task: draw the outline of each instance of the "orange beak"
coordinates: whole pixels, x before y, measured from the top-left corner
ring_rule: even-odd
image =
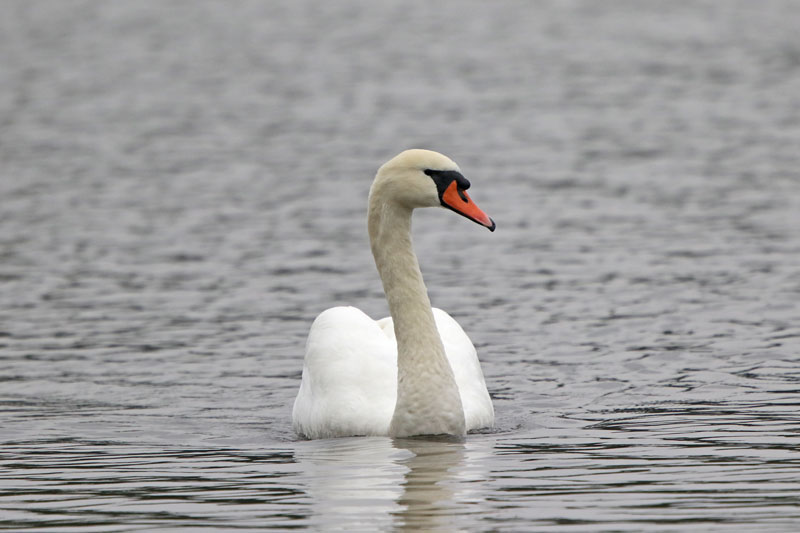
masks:
[[[477,223],[487,227],[490,231],[494,231],[496,227],[494,221],[471,200],[464,189],[458,187],[458,183],[454,179],[447,187],[441,197],[441,203],[446,207]]]

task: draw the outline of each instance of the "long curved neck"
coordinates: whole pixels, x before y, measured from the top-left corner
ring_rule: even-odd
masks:
[[[392,437],[429,434],[465,435],[465,420],[459,392],[436,326],[428,295],[411,241],[411,209],[390,201],[382,201],[379,195],[370,195],[368,225],[371,247],[393,320],[398,349],[398,378],[397,401],[389,432]]]

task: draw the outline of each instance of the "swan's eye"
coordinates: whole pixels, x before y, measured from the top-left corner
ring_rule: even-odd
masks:
[[[456,182],[458,194],[464,202],[469,202],[468,197],[464,192],[470,187],[470,183],[460,172],[453,170],[442,170],[426,169],[422,171],[427,175],[431,177],[435,184],[439,193],[440,199],[449,186],[454,182]]]

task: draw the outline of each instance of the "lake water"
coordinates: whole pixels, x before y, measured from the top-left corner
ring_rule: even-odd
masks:
[[[0,27],[0,529],[81,532],[305,529],[320,531],[796,531],[800,525],[800,5],[794,1],[570,2],[477,1],[411,2],[74,2],[8,0]],[[408,147],[433,148],[454,158],[472,183],[471,197],[498,222],[495,234],[441,209],[415,213],[415,243],[433,302],[456,317],[477,345],[497,414],[497,427],[459,442],[358,438],[306,441],[295,438],[290,421],[309,325],[320,311],[334,305],[357,305],[376,318],[388,313],[365,237],[365,196],[378,165]]]

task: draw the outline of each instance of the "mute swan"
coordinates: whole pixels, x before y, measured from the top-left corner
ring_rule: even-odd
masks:
[[[370,189],[368,207],[368,230],[371,248],[392,316],[376,322],[354,307],[335,307],[322,312],[312,324],[308,337],[300,387],[293,409],[293,428],[299,434],[308,438],[372,435],[399,437],[440,434],[463,436],[468,430],[493,426],[494,412],[474,346],[457,322],[444,311],[432,308],[411,243],[411,216],[414,208],[443,206],[493,231],[496,225],[465,193],[470,185],[452,160],[434,151],[415,149],[404,151],[380,167]]]

